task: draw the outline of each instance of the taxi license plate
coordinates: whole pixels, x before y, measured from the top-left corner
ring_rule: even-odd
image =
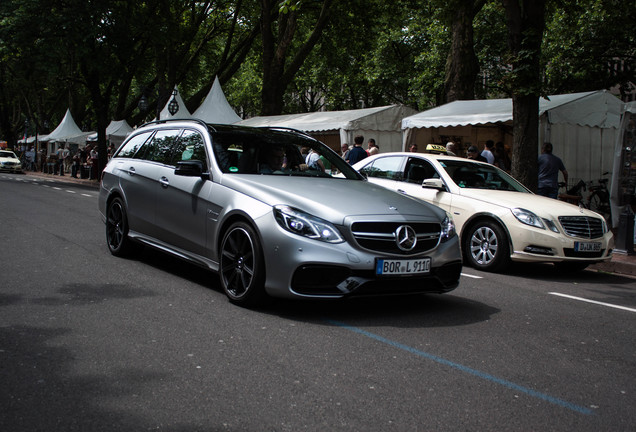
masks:
[[[601,249],[601,243],[599,242],[575,242],[574,247],[575,251],[580,252],[599,252]]]
[[[417,274],[425,274],[430,273],[430,266],[431,258],[421,258],[419,259],[391,260],[381,259],[376,259],[376,275],[394,275]]]

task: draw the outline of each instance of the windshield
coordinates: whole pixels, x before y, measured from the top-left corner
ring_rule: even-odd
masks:
[[[311,138],[283,131],[259,129],[255,132],[235,130],[229,131],[212,131],[213,147],[216,160],[222,172],[232,174],[246,174],[292,176],[333,177],[353,179],[363,179],[360,175],[347,164],[339,155],[323,144]]]
[[[458,160],[438,160],[456,184],[461,188],[467,188],[497,190],[522,192],[529,193],[529,191],[520,183],[504,171],[491,165]]]
[[[17,158],[17,157],[13,152],[7,151],[0,151],[0,157],[5,158]]]

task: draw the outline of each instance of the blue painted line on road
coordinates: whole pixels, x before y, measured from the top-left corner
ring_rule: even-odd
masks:
[[[591,409],[568,402],[531,389],[477,370],[445,359],[416,349],[412,347],[391,340],[370,332],[346,324],[341,322],[330,320],[325,320],[329,323],[365,336],[375,340],[416,355],[456,369],[461,371],[478,377],[504,386],[510,389],[516,390],[531,396],[585,415],[590,415],[594,413]]]

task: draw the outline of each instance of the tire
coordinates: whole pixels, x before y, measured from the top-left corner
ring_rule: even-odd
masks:
[[[266,295],[264,288],[265,274],[265,267],[262,250],[259,239],[252,227],[244,222],[237,222],[230,227],[223,237],[220,250],[220,276],[221,284],[227,296],[231,302],[243,306],[254,306],[265,301]]]
[[[502,228],[494,222],[485,220],[473,224],[463,236],[464,252],[466,262],[471,266],[480,270],[494,272],[502,269],[508,265],[510,260],[509,253],[509,246],[507,236]]]
[[[106,239],[108,247],[112,255],[121,257],[126,256],[133,250],[132,241],[128,236],[129,229],[126,209],[122,199],[116,196],[108,205],[106,213]]]

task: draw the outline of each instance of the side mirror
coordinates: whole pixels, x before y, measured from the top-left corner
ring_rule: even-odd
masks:
[[[438,178],[431,178],[423,180],[422,185],[423,188],[428,188],[441,190],[445,190],[445,188],[444,184],[442,180]]]
[[[204,166],[203,162],[196,160],[192,160],[188,161],[178,161],[175,170],[175,175],[190,177],[200,177],[205,180],[209,180],[210,176],[209,172],[204,172]]]

